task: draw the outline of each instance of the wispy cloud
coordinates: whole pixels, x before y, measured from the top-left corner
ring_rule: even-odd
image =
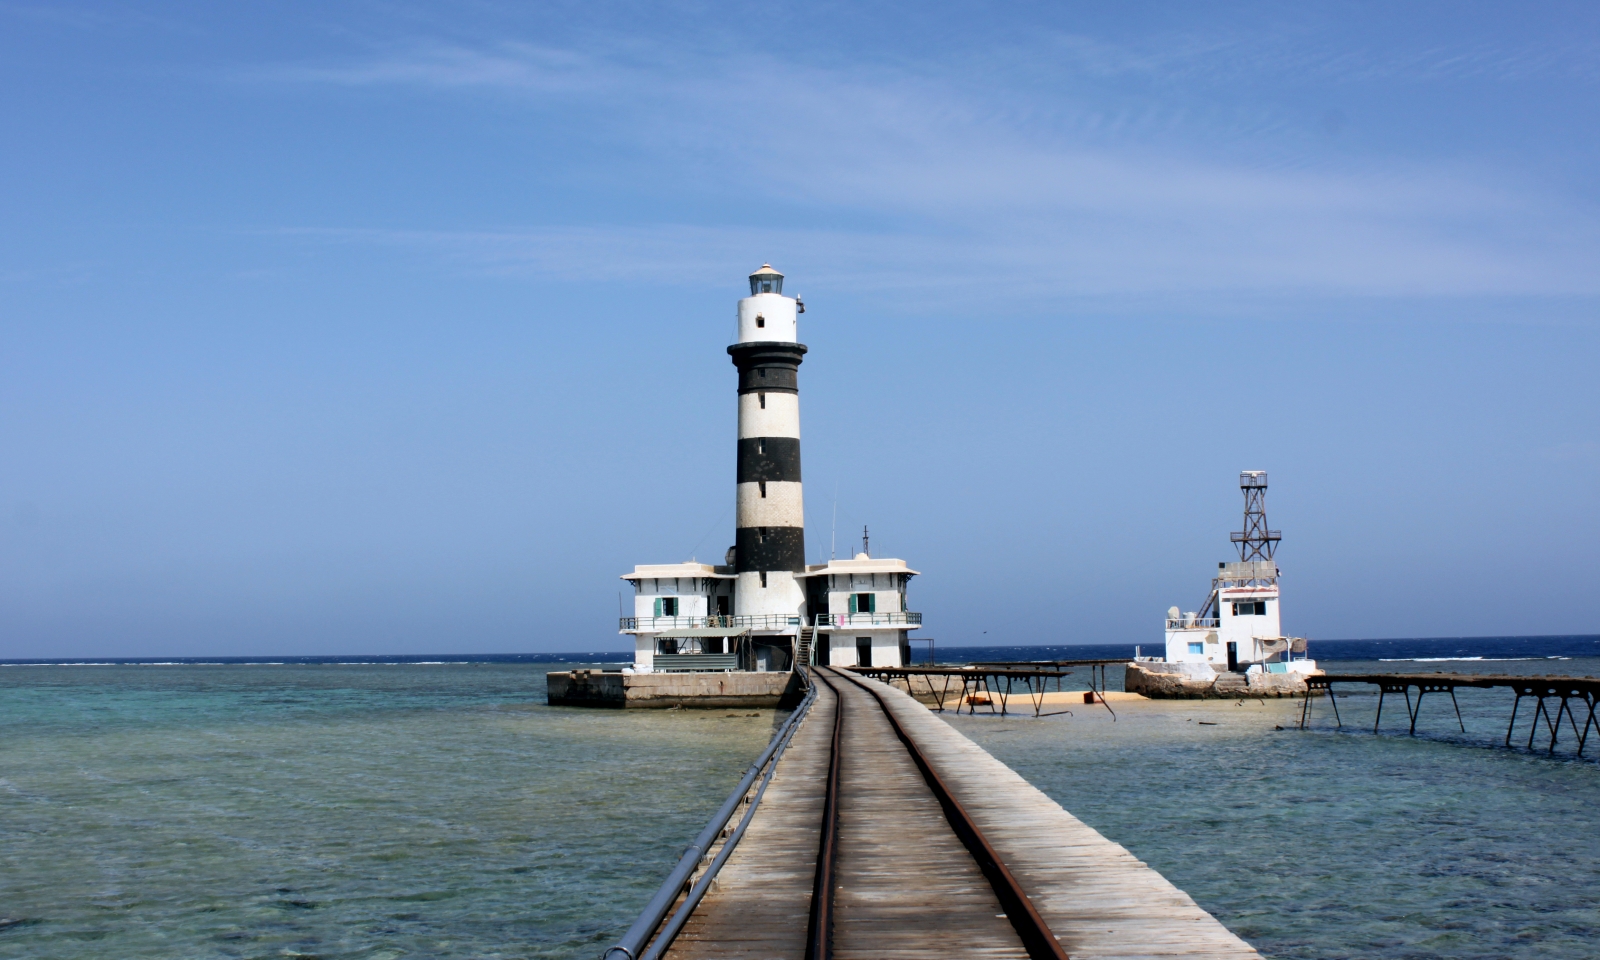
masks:
[[[1465,162],[1403,160],[1377,155],[1287,165],[1240,150],[1198,149],[1173,122],[1125,120],[1088,130],[1081,117],[1099,109],[1090,94],[1070,87],[1051,96],[911,66],[807,67],[776,57],[683,58],[665,49],[632,41],[625,48],[563,49],[525,44],[419,45],[347,64],[279,67],[259,75],[280,81],[357,86],[401,85],[590,105],[612,133],[640,146],[661,189],[713,179],[723,193],[761,198],[749,222],[769,225],[780,207],[789,225],[730,229],[680,223],[568,224],[501,231],[344,231],[341,239],[426,245],[482,269],[585,278],[624,260],[661,276],[692,277],[748,258],[752,242],[790,250],[836,275],[879,283],[912,273],[1007,296],[1298,291],[1346,296],[1600,295],[1600,228],[1591,211],[1530,184]],[[1088,72],[1149,71],[1181,76],[1185,64],[1229,59],[1227,43],[1197,40],[1176,50],[1139,52],[1078,37],[1049,38]],[[1312,53],[1299,55],[1347,77],[1379,70],[1444,71],[1534,69],[1536,56],[1434,52],[1403,62]]]
[[[542,94],[598,93],[614,88],[618,75],[614,67],[584,53],[523,43],[508,42],[485,49],[433,43],[420,44],[357,62],[280,65],[246,71],[241,75],[253,79],[299,83],[323,83],[350,86],[411,85],[447,90],[498,90]]]

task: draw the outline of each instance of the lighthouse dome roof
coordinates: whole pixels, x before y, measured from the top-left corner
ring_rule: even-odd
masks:
[[[781,272],[771,267],[769,263],[765,263],[749,276],[750,287],[752,296],[769,293],[781,295],[784,276]]]

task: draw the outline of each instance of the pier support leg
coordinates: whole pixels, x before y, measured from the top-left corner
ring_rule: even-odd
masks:
[[[1568,696],[1562,693],[1560,705],[1554,719],[1554,723],[1551,729],[1551,739],[1547,753],[1553,754],[1554,749],[1556,745],[1559,733],[1560,721],[1564,713],[1568,713]]]
[[[1586,743],[1587,735],[1590,729],[1591,725],[1595,724],[1595,717],[1597,701],[1600,701],[1600,696],[1590,693],[1585,697],[1588,708],[1587,718],[1579,737],[1578,756],[1582,757]]]
[[[1508,727],[1505,742],[1505,746],[1509,747],[1511,738],[1514,728],[1514,724],[1523,694],[1519,691],[1514,702],[1513,710]]]
[[[1408,712],[1410,717],[1410,725],[1409,734],[1414,736],[1416,724],[1425,690],[1419,686],[1419,693],[1414,710],[1412,707],[1409,695],[1409,685],[1405,691]]]
[[[1570,700],[1565,696],[1563,705],[1567,712],[1570,724],[1573,730],[1575,738],[1582,738],[1576,722],[1576,711],[1570,708]],[[1587,697],[1577,694],[1573,694],[1573,696],[1579,696],[1582,702],[1587,703]]]
[[[1528,739],[1527,748],[1531,750],[1537,731],[1537,724],[1541,714],[1545,719],[1548,727],[1549,716],[1545,704],[1543,695],[1536,698],[1538,702],[1530,731],[1530,735]]]
[[[1381,721],[1381,714],[1384,701],[1385,691],[1380,685],[1380,699],[1378,704],[1374,727],[1374,733],[1377,734]]]
[[[1340,717],[1334,692],[1331,683],[1327,688],[1329,701],[1335,712],[1336,718],[1336,729],[1342,729],[1342,718]]]
[[[1458,724],[1463,734],[1465,733],[1464,722],[1461,715],[1455,693],[1455,688],[1452,686],[1449,690],[1458,720]]]

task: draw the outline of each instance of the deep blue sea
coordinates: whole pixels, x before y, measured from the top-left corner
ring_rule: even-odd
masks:
[[[1600,657],[1600,635],[1564,635],[1558,636],[1313,640],[1309,655],[1320,661],[1352,661],[1476,659],[1505,660],[1549,658]],[[631,651],[610,650],[557,653],[281,656],[267,657],[196,657],[0,659],[0,665],[199,665],[203,664],[316,665],[519,663],[619,666],[632,661]],[[931,651],[935,662],[946,663],[1132,658],[1136,652],[1159,656],[1160,643],[1142,645],[1118,644],[1010,646],[938,646]],[[920,662],[929,657],[930,649],[919,644],[913,648],[913,658]]]
[[[782,718],[771,710],[596,711],[545,706],[545,671],[618,662],[618,653],[561,656],[252,658],[0,666],[0,958],[338,958],[595,957],[628,923]],[[1412,738],[1387,706],[1382,734],[1371,733],[1377,696],[1357,689],[1341,697],[1342,729],[1318,702],[1308,731],[1297,730],[1300,701],[1123,701],[1044,718],[945,717],[1087,822],[1158,869],[1270,958],[1593,957],[1600,954],[1600,749],[1576,760],[1566,740],[1552,753],[1519,746],[1501,746],[1511,697],[1506,691],[1462,691],[1463,734],[1447,700],[1430,701]],[[1331,669],[1600,674],[1600,637],[1319,641],[1311,653]],[[1083,659],[1130,656],[1130,646],[938,649],[939,661]]]

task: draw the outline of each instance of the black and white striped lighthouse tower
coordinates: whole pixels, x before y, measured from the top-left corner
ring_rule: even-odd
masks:
[[[734,594],[735,615],[770,618],[775,627],[805,613],[805,589],[795,576],[805,574],[804,531],[797,370],[808,348],[797,342],[797,313],[804,311],[797,299],[782,295],[783,275],[766,263],[750,276],[751,295],[738,301],[736,342],[727,348],[738,373],[737,529],[733,563],[737,579]]]
[[[656,689],[640,677],[653,673],[710,672],[757,674],[804,664],[902,666],[911,663],[910,631],[920,629],[923,615],[908,609],[906,587],[917,572],[900,559],[868,556],[865,540],[855,556],[806,566],[797,371],[808,350],[797,338],[797,317],[805,309],[799,298],[783,296],[784,275],[765,263],[750,276],[750,295],[737,301],[735,342],[726,348],[738,372],[736,491],[736,541],[723,565],[706,564],[692,557],[687,562],[637,565],[621,578],[631,583],[635,594],[632,616],[619,609],[619,632],[634,636],[635,658],[628,682],[641,691]],[[703,695],[664,692],[628,694],[626,699],[665,705],[666,699]],[[720,698],[730,675],[702,696]]]

